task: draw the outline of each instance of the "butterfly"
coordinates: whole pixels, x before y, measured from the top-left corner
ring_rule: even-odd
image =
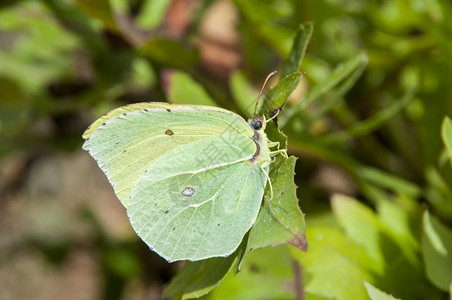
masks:
[[[273,156],[279,153],[285,154],[285,150],[270,150],[280,144],[270,142],[265,133],[265,117],[256,115],[248,122],[236,113],[220,108],[208,106],[149,102],[132,104],[115,109],[98,119],[85,131],[83,149],[88,151],[108,178],[118,198],[125,207],[132,226],[138,235],[151,249],[170,262],[180,260],[200,260],[212,257],[228,256],[234,252],[256,220],[267,184],[269,168]]]

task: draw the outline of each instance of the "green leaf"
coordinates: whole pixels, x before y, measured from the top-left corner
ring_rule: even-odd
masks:
[[[379,222],[377,217],[372,210],[354,199],[343,195],[335,195],[332,199],[332,206],[333,212],[340,225],[345,231],[347,236],[355,243],[364,247],[369,257],[375,261],[374,267],[376,271],[383,271],[383,266],[382,262],[384,261],[380,246],[379,231]]]
[[[168,8],[171,2],[172,1],[166,0],[148,0],[143,2],[144,3],[142,8],[136,18],[137,24],[142,28],[148,30],[155,27],[161,23],[165,16]]]
[[[421,193],[421,189],[415,184],[398,176],[383,171],[378,169],[369,167],[362,165],[363,166],[358,166],[355,170],[358,176],[360,176],[367,181],[375,184],[381,187],[389,189],[395,193],[412,197],[414,198],[419,196]]]
[[[183,69],[187,69],[193,66],[197,63],[199,56],[197,50],[186,47],[177,41],[163,38],[155,38],[150,40],[143,45],[141,49],[143,55],[148,56],[156,62],[166,66],[171,67]]]
[[[170,102],[184,104],[200,104],[204,105],[217,106],[215,102],[199,84],[195,81],[186,73],[174,71],[169,76],[169,92],[167,97]]]
[[[383,292],[371,284],[366,281],[364,281],[364,284],[368,294],[371,300],[392,300],[399,299],[394,297],[393,296]]]
[[[420,247],[417,235],[413,232],[411,215],[410,215],[410,208],[406,207],[410,204],[404,203],[402,204],[397,198],[393,201],[389,201],[385,198],[380,199],[384,199],[377,202],[377,209],[381,230],[397,244],[401,252],[411,264],[416,266],[420,265],[419,253]],[[415,212],[411,212],[413,214],[418,215],[418,210],[415,208]]]
[[[330,299],[348,300],[349,299],[367,299],[366,291],[362,283],[363,279],[369,281],[373,282],[373,278],[370,271],[366,270],[365,266],[370,263],[363,248],[350,241],[337,227],[327,226],[308,226],[306,230],[306,235],[309,242],[309,252],[301,252],[294,248],[290,249],[292,255],[303,267],[303,285],[305,294],[313,295]]]
[[[302,76],[302,72],[295,72],[289,75],[288,75],[281,80],[280,83],[268,91],[259,110],[259,114],[261,115],[265,113],[271,113],[275,109],[279,109],[285,102],[287,98],[288,98],[298,85],[300,81]]]
[[[442,128],[441,133],[444,144],[448,152],[449,158],[452,164],[452,120],[447,116],[445,116],[442,123]]]
[[[208,293],[217,286],[229,271],[236,258],[235,254],[225,257],[217,257],[195,262],[188,262],[180,272],[175,276],[164,290],[164,296],[167,298],[172,298],[176,297],[184,299],[194,298],[198,298]]]
[[[104,26],[110,30],[116,31],[117,29],[116,21],[113,14],[110,4],[108,0],[91,0],[89,1],[76,1],[77,6],[83,11],[87,14],[101,21],[104,25]]]
[[[297,71],[301,71],[301,64],[303,59],[313,31],[313,22],[308,22],[300,25],[297,29],[293,43],[292,49],[287,59],[284,63],[282,67],[282,78],[292,73]]]
[[[300,287],[302,282],[293,284],[297,279],[295,273],[300,267],[297,262],[292,261],[288,247],[280,246],[280,247],[260,249],[250,253],[246,264],[238,275],[231,272],[227,275],[218,287],[209,294],[209,299],[245,299],[249,300],[256,299],[295,299],[295,288]]]
[[[427,275],[431,282],[438,288],[444,291],[448,291],[450,283],[452,279],[452,231],[440,222],[437,218],[433,216],[427,211],[425,211],[423,217],[423,233],[422,246],[425,263],[425,267]]]
[[[452,204],[450,200],[452,199],[452,186],[448,180],[439,172],[439,170],[432,166],[426,166],[424,171],[424,175],[426,179],[428,184],[425,190],[425,195],[428,201],[439,215],[446,218],[452,216]]]
[[[275,246],[287,243],[305,251],[307,250],[307,243],[305,235],[305,225],[304,216],[298,205],[298,200],[296,196],[296,187],[293,181],[294,170],[296,158],[292,156],[287,159],[281,156],[277,156],[271,166],[270,173],[270,177],[273,188],[273,199],[271,199],[270,189],[268,187],[265,194],[265,199],[270,199],[265,201],[256,221],[250,232],[247,247],[248,251],[269,246]]]

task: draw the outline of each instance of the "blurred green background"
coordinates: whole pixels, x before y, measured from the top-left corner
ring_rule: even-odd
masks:
[[[313,22],[314,31],[300,70],[306,72],[299,86],[289,99],[281,115],[280,126],[288,136],[289,154],[298,156],[295,179],[301,208],[306,215],[309,253],[287,246],[260,250],[253,253],[240,274],[229,276],[207,297],[221,299],[291,299],[304,292],[305,299],[369,299],[362,280],[401,299],[446,299],[452,274],[452,154],[445,147],[446,140],[452,145],[452,127],[448,130],[446,116],[452,116],[452,6],[449,0],[264,0],[173,0],[63,0],[19,1],[3,0],[0,6],[0,299],[160,299],[164,285],[181,269],[182,263],[169,264],[148,249],[132,231],[124,209],[115,196],[108,182],[89,155],[81,150],[83,132],[90,123],[105,112],[124,104],[146,101],[163,101],[217,105],[248,116],[263,81],[268,73],[281,67],[291,50],[295,34],[300,23]]]

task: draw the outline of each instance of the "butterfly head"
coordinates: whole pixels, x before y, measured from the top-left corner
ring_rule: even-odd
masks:
[[[252,118],[249,122],[249,125],[256,131],[260,130],[264,130],[265,129],[266,119],[265,121],[265,116],[260,116],[256,114],[255,113],[253,120]]]

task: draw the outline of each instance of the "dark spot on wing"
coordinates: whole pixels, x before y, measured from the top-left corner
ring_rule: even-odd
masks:
[[[124,152],[122,153],[124,153],[128,150],[126,149],[122,151]]]
[[[181,194],[182,196],[186,196],[188,197],[192,196],[195,192],[195,189],[191,187],[186,187],[182,190]]]
[[[220,226],[220,223],[218,223],[217,226]]]
[[[171,112],[171,109],[167,108],[166,110],[169,112]]]
[[[166,210],[164,213],[165,215],[169,213],[169,210]]]
[[[172,130],[168,129],[165,131],[166,136],[167,135],[170,136],[174,135],[174,132]]]

